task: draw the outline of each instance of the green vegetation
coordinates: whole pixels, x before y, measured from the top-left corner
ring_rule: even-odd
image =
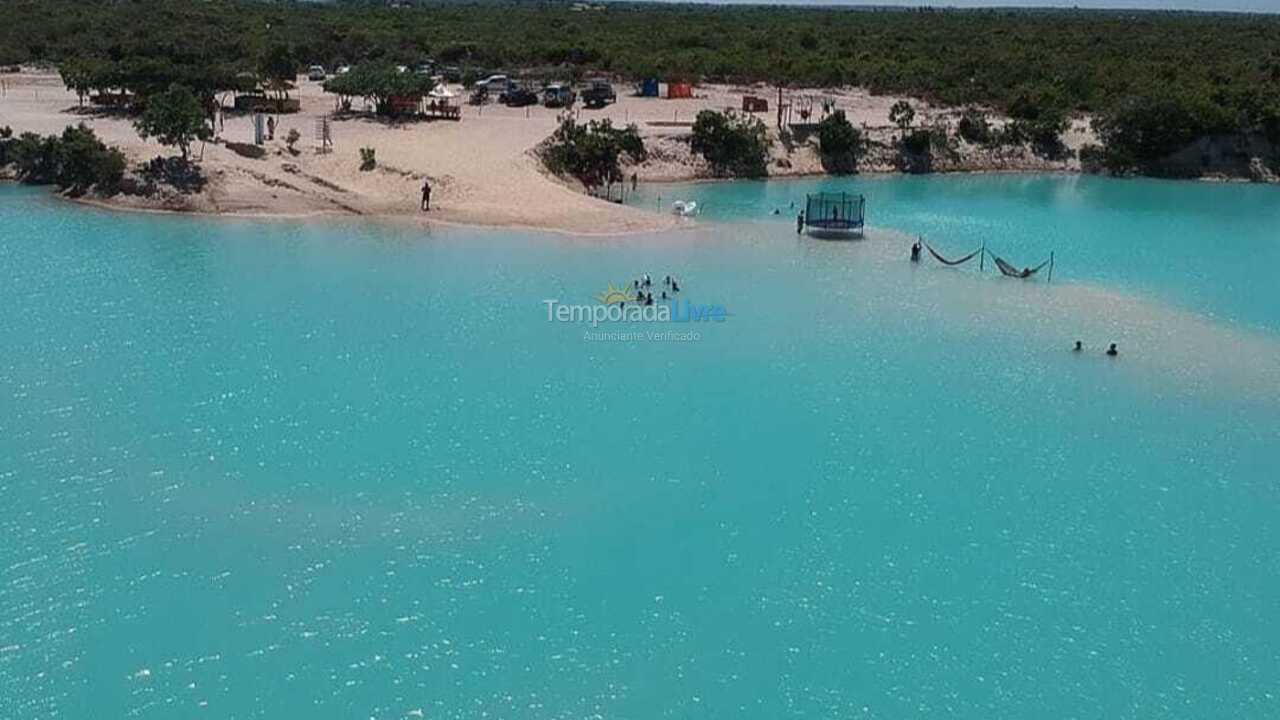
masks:
[[[11,126],[0,127],[0,169],[7,167],[10,162],[10,149],[13,143],[13,132]]]
[[[54,185],[72,195],[81,195],[92,189],[103,195],[113,194],[118,190],[126,165],[126,160],[119,150],[108,147],[98,139],[93,131],[82,124],[65,128],[61,135],[40,136],[33,133],[25,133],[15,138],[9,128],[0,129],[0,166],[12,164],[17,178],[26,183],[37,185]]]
[[[622,129],[614,128],[611,121],[607,119],[578,124],[571,118],[566,118],[543,149],[544,162],[553,173],[571,175],[590,188],[606,186],[623,179],[620,162],[624,155],[634,162],[643,162],[647,157],[647,152],[636,127],[632,124]]]
[[[1113,172],[1156,169],[1152,165],[1202,137],[1230,133],[1236,125],[1236,119],[1225,113],[1221,107],[1207,98],[1197,98],[1160,91],[1139,95],[1120,103],[1095,119],[1094,127],[1105,147],[1104,165]]]
[[[820,152],[824,168],[831,173],[848,173],[856,171],[858,159],[863,149],[863,139],[860,133],[847,119],[843,110],[837,110],[824,118],[818,125],[817,131]]]
[[[290,48],[286,45],[278,44],[272,46],[262,59],[257,69],[257,76],[265,90],[273,94],[278,102],[287,99],[289,90],[293,88],[293,82],[296,78],[298,62],[293,58]]]
[[[134,123],[137,132],[144,140],[154,136],[162,145],[179,147],[184,162],[188,160],[191,144],[196,140],[210,140],[213,131],[207,122],[200,102],[190,88],[175,83],[167,91],[151,96],[142,115]]]
[[[987,117],[985,113],[979,110],[970,108],[963,113],[957,125],[957,134],[965,141],[973,144],[988,145],[993,144],[994,134]]]
[[[213,0],[180,3],[163,0],[8,0],[0,5],[0,64],[33,61],[58,62],[69,85],[83,95],[109,91],[141,101],[178,83],[188,86],[207,108],[219,92],[265,87],[287,75],[287,64],[415,65],[428,57],[464,67],[467,78],[495,69],[551,68],[568,78],[601,72],[628,77],[743,82],[762,81],[792,86],[857,84],[875,92],[910,95],[948,106],[986,106],[1019,120],[1008,140],[1022,136],[1048,154],[1058,151],[1052,137],[1073,112],[1095,113],[1107,143],[1108,165],[1119,171],[1158,169],[1159,153],[1208,134],[1261,135],[1280,142],[1280,16],[1160,12],[1048,10],[900,11],[758,6],[610,5],[603,11],[573,12],[569,3],[421,3],[409,8],[355,1],[320,3]],[[375,84],[341,91],[351,97],[385,98],[396,90]],[[899,115],[905,131],[913,122]]]
[[[915,112],[910,103],[904,100],[900,100],[893,105],[890,109],[889,116],[890,122],[898,126],[904,133],[914,123]]]
[[[429,77],[413,72],[400,72],[393,64],[381,62],[370,62],[355,66],[348,73],[326,80],[323,86],[326,91],[336,94],[345,99],[356,97],[361,98],[374,105],[378,114],[392,115],[395,109],[389,100],[396,97],[417,98],[429,93],[434,84]]]
[[[756,117],[731,111],[724,113],[703,109],[696,117],[692,131],[691,149],[705,158],[717,174],[738,177],[761,177],[766,174],[770,143],[765,125]]]

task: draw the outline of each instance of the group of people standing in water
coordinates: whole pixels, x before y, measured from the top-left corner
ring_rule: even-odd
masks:
[[[635,302],[645,306],[652,306],[655,302],[655,298],[652,292],[652,278],[647,272],[633,280],[633,289],[635,293]],[[677,279],[670,275],[666,275],[662,282],[663,288],[658,299],[663,301],[673,298],[675,294],[680,292],[680,285]]]

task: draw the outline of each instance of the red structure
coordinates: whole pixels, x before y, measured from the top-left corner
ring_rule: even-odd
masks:
[[[668,90],[667,99],[693,98],[692,84],[687,83],[673,83],[668,83]]]
[[[389,114],[396,115],[408,115],[417,113],[420,111],[422,96],[389,96],[386,101]]]

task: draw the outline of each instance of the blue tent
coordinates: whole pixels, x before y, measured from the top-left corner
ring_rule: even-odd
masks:
[[[649,78],[642,81],[639,88],[639,95],[643,97],[659,97],[659,81],[655,78]]]

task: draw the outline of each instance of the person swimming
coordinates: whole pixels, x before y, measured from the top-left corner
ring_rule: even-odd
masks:
[[[1073,349],[1074,352],[1082,352],[1083,348],[1082,341],[1076,340]]]
[[[805,215],[803,210],[797,216],[796,232],[799,234],[802,232],[805,224]]]
[[[680,290],[678,283],[674,277],[672,280],[672,288],[673,292],[679,292]]]
[[[1117,343],[1111,343],[1109,347],[1106,352],[1106,355],[1113,357],[1119,356],[1118,355]]]
[[[667,292],[664,289],[661,294],[661,299],[664,300],[669,300]]]

